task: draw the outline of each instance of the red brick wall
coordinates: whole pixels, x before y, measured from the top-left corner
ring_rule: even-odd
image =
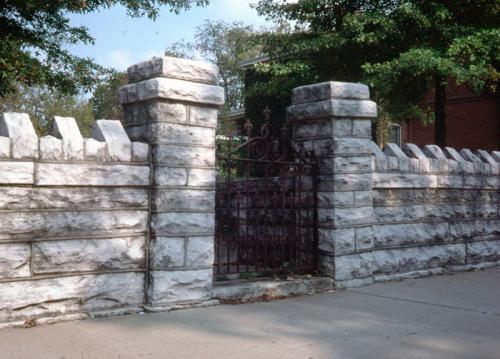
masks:
[[[478,95],[474,93],[465,86],[450,86],[447,91],[446,109],[447,121],[447,145],[458,149],[465,148],[473,149],[500,150],[500,106],[498,98],[492,95]],[[402,143],[414,143],[420,146],[434,143],[434,125],[423,126],[420,121],[409,121],[402,124]],[[427,103],[432,106],[432,94],[429,94]]]

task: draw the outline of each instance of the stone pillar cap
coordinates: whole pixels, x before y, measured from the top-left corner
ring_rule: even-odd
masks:
[[[360,83],[353,83],[331,81],[310,85],[301,86],[292,90],[292,104],[298,104],[308,102],[320,101],[332,99],[361,100],[369,100],[370,98],[369,90],[368,86]]]
[[[208,84],[216,84],[218,80],[219,70],[217,66],[210,63],[186,59],[171,57],[153,57],[152,59],[138,63],[129,67],[127,70],[129,83],[138,82],[152,78],[159,77],[164,77]]]

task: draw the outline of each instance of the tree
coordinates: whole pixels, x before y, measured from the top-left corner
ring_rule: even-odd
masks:
[[[459,84],[466,83],[478,91],[486,88],[495,92],[499,77],[500,47],[500,1],[445,0],[441,1],[417,0],[408,1],[394,0],[366,1],[362,0],[342,0],[333,2],[325,0],[301,0],[295,3],[289,3],[284,0],[260,0],[257,6],[259,13],[277,21],[293,21],[297,28],[291,33],[266,35],[262,39],[265,51],[270,53],[274,61],[259,67],[260,71],[270,73],[274,79],[269,84],[260,86],[268,91],[277,91],[272,85],[287,83],[286,78],[293,78],[287,82],[296,86],[298,78],[303,83],[335,79],[343,81],[361,81],[370,84],[375,98],[384,111],[393,118],[402,119],[419,118],[428,120],[431,116],[436,126],[436,144],[445,145],[446,132],[444,114],[444,97],[448,79],[452,78]],[[435,94],[435,106],[433,111],[422,106],[422,99],[433,87]]]
[[[0,97],[17,90],[17,85],[45,87],[57,90],[62,93],[75,94],[85,90],[90,90],[104,70],[89,58],[83,58],[73,55],[67,50],[66,46],[79,43],[90,44],[94,39],[89,35],[87,27],[72,27],[67,16],[70,13],[88,14],[118,4],[126,7],[129,15],[134,17],[145,16],[154,19],[158,16],[159,6],[164,5],[169,6],[172,11],[177,12],[189,8],[192,4],[201,5],[207,4],[208,0],[46,0],[0,0],[0,30],[2,35],[0,39]]]
[[[126,72],[111,71],[108,76],[104,77],[94,89],[91,100],[93,108],[93,114],[95,119],[122,119],[123,115],[123,110],[121,105],[118,101],[117,92],[119,88],[127,84],[128,79]]]
[[[241,68],[238,63],[243,60],[260,55],[260,47],[256,46],[254,40],[254,36],[256,32],[253,27],[244,25],[240,22],[234,22],[230,24],[223,21],[207,21],[197,28],[195,35],[195,41],[191,43],[183,41],[174,43],[167,48],[165,53],[168,55],[202,59],[210,62],[218,66],[220,73],[220,86],[224,87],[225,93],[225,111],[241,109],[243,106],[243,96],[242,92],[244,77],[244,72]]]
[[[28,114],[38,134],[43,135],[47,134],[50,130],[55,116],[66,116],[75,118],[83,135],[88,136],[90,132],[94,119],[92,112],[92,104],[86,99],[80,96],[75,96],[63,94],[54,90],[50,90],[46,88],[20,86],[15,93],[11,93],[0,99],[0,112],[23,112]]]

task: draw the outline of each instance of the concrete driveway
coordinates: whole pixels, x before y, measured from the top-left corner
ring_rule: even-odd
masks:
[[[64,323],[41,327],[0,331],[0,358],[59,359],[172,358],[267,358],[315,358],[398,358],[468,358],[500,359],[500,267],[490,270],[412,280],[317,295],[306,296],[272,302],[240,305],[227,305],[165,313]]]

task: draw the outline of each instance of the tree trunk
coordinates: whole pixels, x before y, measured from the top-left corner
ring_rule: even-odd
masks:
[[[446,120],[445,104],[446,96],[446,85],[442,76],[436,74],[435,81],[435,99],[434,103],[435,121],[435,135],[434,140],[435,144],[443,148],[447,145],[446,140],[447,135]]]

